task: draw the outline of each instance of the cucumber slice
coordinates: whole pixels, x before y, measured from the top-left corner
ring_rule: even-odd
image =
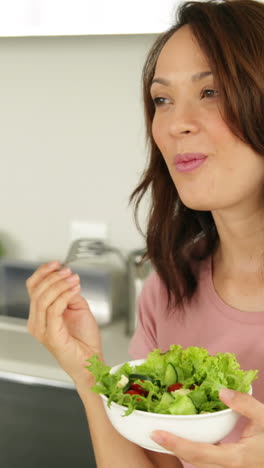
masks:
[[[140,374],[130,374],[129,376],[129,380],[136,380],[138,379],[143,380],[147,380],[152,382],[153,383],[156,381],[150,377]]]
[[[175,401],[174,397],[168,392],[164,392],[160,401],[161,405],[162,404],[168,405]]]
[[[131,382],[129,381],[123,389],[123,393],[124,393],[130,389],[130,386]]]
[[[175,370],[177,374],[178,380],[179,383],[183,383],[185,379],[184,373],[183,373],[182,369],[176,366],[175,365]]]
[[[168,363],[165,373],[164,380],[165,385],[168,386],[177,383],[178,379],[177,371],[176,370],[172,363]]]
[[[168,409],[171,414],[176,415],[188,415],[197,414],[197,411],[191,399],[186,395],[177,395],[177,398],[175,398],[173,403],[170,405]]]

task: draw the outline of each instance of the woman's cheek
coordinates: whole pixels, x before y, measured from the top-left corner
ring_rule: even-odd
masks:
[[[163,154],[164,150],[165,150],[164,145],[164,141],[166,141],[166,139],[164,137],[164,132],[163,127],[160,121],[161,120],[154,116],[154,118],[152,124],[152,135],[155,142],[162,154]]]

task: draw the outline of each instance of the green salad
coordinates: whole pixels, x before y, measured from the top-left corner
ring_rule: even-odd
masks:
[[[171,345],[168,351],[164,353],[156,349],[149,353],[144,363],[133,367],[128,363],[123,364],[117,372],[110,374],[111,367],[104,365],[96,354],[86,361],[90,363],[87,368],[97,380],[91,391],[108,396],[108,408],[113,401],[128,408],[125,412],[124,416],[131,414],[134,410],[138,410],[155,413],[178,415],[184,415],[210,413],[226,409],[228,407],[218,397],[220,389],[224,387],[242,392],[248,392],[252,381],[257,378],[258,370],[243,371],[233,353],[218,353],[214,356],[210,355],[205,348],[192,346],[185,349],[180,345]]]

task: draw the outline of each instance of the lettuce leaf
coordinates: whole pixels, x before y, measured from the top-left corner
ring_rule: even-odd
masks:
[[[190,414],[219,411],[228,408],[219,398],[219,390],[224,387],[247,393],[251,384],[258,376],[258,370],[242,370],[236,358],[235,354],[218,352],[215,356],[210,355],[205,348],[192,346],[185,349],[180,345],[173,344],[165,353],[158,348],[149,353],[144,363],[133,367],[128,363],[124,363],[115,374],[110,374],[111,367],[107,366],[95,355],[86,361],[91,364],[86,368],[95,376],[96,384],[92,387],[92,391],[106,395],[108,399],[108,407],[113,401],[128,408],[123,416],[129,415],[136,409],[144,411],[168,414]],[[172,392],[174,398],[170,402],[170,398],[164,403],[162,396],[167,390],[164,380],[166,369],[169,363],[173,365],[177,373],[179,383],[183,384],[183,389],[190,389],[188,395],[182,395]],[[132,395],[124,393],[124,388],[120,388],[118,383],[123,375],[129,378],[132,373],[146,376],[153,380],[133,380],[133,383],[140,384],[142,388],[149,392],[147,396]]]

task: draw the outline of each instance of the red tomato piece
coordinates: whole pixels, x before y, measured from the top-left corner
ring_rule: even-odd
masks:
[[[131,383],[133,384],[130,385],[130,389],[134,390],[138,392],[142,395],[147,396],[149,392],[145,390],[138,384]]]
[[[136,395],[140,395],[142,394],[135,390],[129,390],[125,392],[125,394]]]
[[[141,385],[133,383],[130,385],[130,389],[140,392],[144,391],[143,390],[141,386]]]
[[[142,393],[140,393],[135,390],[129,390],[125,392],[126,394],[135,395],[142,395]],[[137,398],[136,400],[140,402],[141,400],[141,398]]]
[[[175,391],[183,387],[183,384],[179,383],[176,383],[171,385],[167,388],[168,392],[170,392]]]

